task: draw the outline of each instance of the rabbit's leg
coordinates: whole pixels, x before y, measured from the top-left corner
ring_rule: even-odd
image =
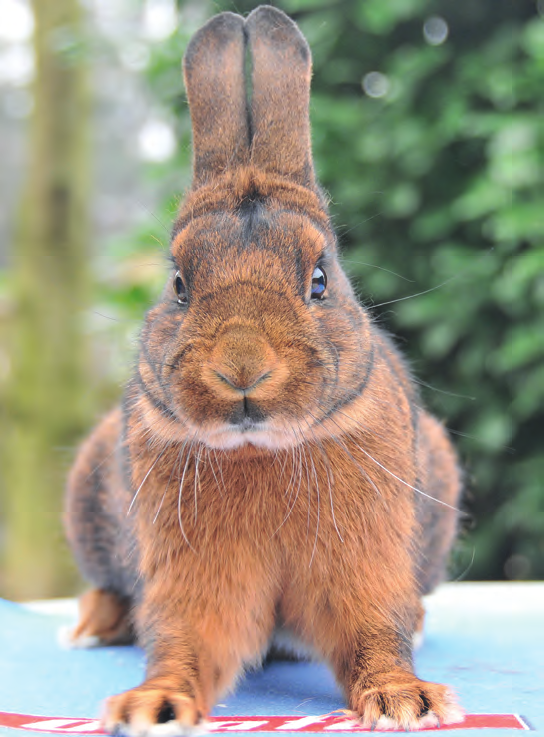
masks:
[[[389,558],[374,558],[371,567],[359,557],[359,568],[343,565],[344,560],[356,560],[357,549],[345,533],[343,546],[333,550],[334,538],[329,539],[330,559],[335,561],[334,572],[325,556],[313,558],[316,565],[304,578],[301,574],[282,601],[281,615],[287,626],[332,665],[339,683],[343,686],[349,706],[361,721],[365,728],[418,729],[461,721],[462,714],[447,686],[422,681],[414,674],[412,656],[414,635],[422,625],[424,614],[411,568],[408,546],[393,547]],[[377,552],[381,532],[372,540],[371,549]],[[329,581],[331,585],[317,590],[315,584],[316,578],[321,583]],[[395,560],[395,569],[389,562]],[[366,575],[359,575],[361,568]]]
[[[259,662],[265,653],[274,623],[274,597],[261,596],[257,580],[251,590],[236,583],[225,593],[225,581],[207,580],[192,599],[184,596],[176,586],[147,586],[137,619],[139,639],[148,653],[148,667],[144,684],[107,700],[104,727],[109,733],[119,730],[140,735],[151,734],[158,725],[171,721],[175,729],[183,731],[204,721],[217,697],[233,684],[245,665]],[[176,583],[176,571],[169,571],[167,575]]]
[[[419,589],[421,594],[428,594],[445,578],[447,561],[457,530],[462,483],[460,470],[455,452],[442,424],[426,412],[420,412],[419,421],[419,435],[418,462],[421,487],[428,496],[417,494],[415,500],[417,507],[417,516],[421,532],[418,541],[418,555],[416,567]]]
[[[123,471],[122,417],[118,409],[106,416],[80,449],[68,480],[65,504],[64,522],[67,538],[84,577],[95,587],[81,598],[80,605],[80,619],[71,639],[79,638],[83,645],[83,638],[99,637],[105,645],[134,638],[129,636],[128,614],[131,599],[138,596],[138,556],[133,533],[127,515],[133,492],[126,486]]]
[[[95,588],[88,591],[79,598],[79,621],[75,628],[68,633],[67,644],[73,647],[92,647],[104,645],[113,645],[128,644],[134,641],[135,637],[130,616],[131,604],[130,600],[110,591]]]
[[[417,730],[462,721],[463,714],[450,690],[444,685],[422,681],[413,672],[411,634],[403,634],[389,622],[376,620],[363,627],[349,649],[336,650],[333,660],[338,678],[346,690],[350,707],[360,719],[365,728]]]

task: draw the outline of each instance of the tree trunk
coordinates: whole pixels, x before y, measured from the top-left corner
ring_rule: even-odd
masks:
[[[11,364],[6,401],[7,416],[3,468],[5,486],[4,593],[18,599],[59,595],[73,590],[76,573],[63,536],[61,521],[64,480],[74,444],[88,424],[91,401],[85,332],[83,322],[88,301],[89,227],[89,92],[82,29],[82,13],[78,0],[34,1],[36,74],[34,89],[35,106],[30,128],[29,162],[16,231],[11,275],[15,308],[11,324]]]

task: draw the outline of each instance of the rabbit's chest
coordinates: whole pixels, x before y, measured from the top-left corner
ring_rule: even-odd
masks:
[[[363,555],[366,547],[379,545],[381,503],[374,488],[365,489],[362,479],[355,478],[354,471],[341,473],[322,456],[312,455],[307,450],[269,458],[241,458],[234,461],[226,454],[206,450],[185,459],[174,458],[173,463],[152,469],[146,479],[145,463],[137,473],[136,480],[141,476],[139,497],[133,502],[138,519],[141,543],[156,550],[156,556],[161,557],[163,548],[176,551],[176,557],[214,557],[219,552],[224,560],[244,549],[271,565],[282,567],[288,576],[293,569],[308,570],[330,565],[331,557],[340,556],[349,549]]]

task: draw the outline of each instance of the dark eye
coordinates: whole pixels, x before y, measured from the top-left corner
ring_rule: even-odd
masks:
[[[178,304],[186,304],[188,299],[186,289],[178,270],[174,278],[173,285],[174,292],[176,296]]]
[[[321,267],[317,266],[314,270],[312,277],[311,296],[312,299],[322,299],[327,285],[327,277],[325,271]]]

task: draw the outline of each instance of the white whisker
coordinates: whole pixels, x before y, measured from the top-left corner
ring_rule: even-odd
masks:
[[[218,490],[221,495],[223,496],[223,491],[220,485],[212,462],[211,453],[211,449],[210,448],[206,448],[208,462]],[[215,456],[215,451],[214,454]]]
[[[127,514],[127,518],[130,513],[140,491],[159,460],[163,455],[166,449],[165,447],[159,454],[147,472],[145,476],[133,497],[128,509]]]
[[[333,495],[334,478],[326,452],[320,440],[316,438],[312,430],[312,434],[314,441],[319,447],[321,455],[325,462],[328,485],[331,513],[334,526],[341,543],[345,543],[339,529],[336,519],[334,510]],[[331,482],[331,475],[332,477],[332,485]]]
[[[461,510],[425,492],[410,484],[392,472],[365,450],[359,446],[356,447],[360,450],[377,465],[400,482],[409,488],[427,498],[458,513],[462,513]]]
[[[178,497],[178,518],[180,530],[185,541],[191,550],[196,554],[195,550],[189,541],[183,526],[181,513],[182,491],[185,478],[193,446],[196,433],[191,440],[191,444],[188,450],[184,468],[180,482],[179,492]]]
[[[194,521],[196,524],[197,518],[197,492],[200,487],[199,472],[199,467],[202,450],[202,446],[200,446],[198,452],[196,456],[195,464],[194,481]]]
[[[310,560],[309,567],[310,569],[314,558],[317,546],[319,529],[320,521],[320,496],[319,481],[312,453],[311,448],[308,444],[308,451],[310,459],[312,466],[314,476],[317,499],[317,509],[316,530],[313,549],[312,554]],[[301,433],[304,438],[304,436],[301,429]]]
[[[162,497],[158,508],[152,522],[153,526],[157,519],[163,504],[173,476],[175,465],[175,461],[172,465],[172,469],[170,475],[169,480]],[[185,446],[185,443],[180,450],[178,455],[179,461],[178,468],[181,461],[181,455]]]
[[[275,536],[283,526],[290,516],[297,502],[300,490],[302,478],[301,474],[299,472],[299,481],[297,489],[293,503],[291,504],[291,499],[294,487],[294,483],[288,501],[288,510],[282,522],[281,523],[272,535],[271,538]],[[292,454],[292,472],[291,477],[292,479],[295,472],[296,465],[295,464],[295,450],[297,453],[296,459],[300,458],[299,457],[298,445],[297,447],[290,449]]]

